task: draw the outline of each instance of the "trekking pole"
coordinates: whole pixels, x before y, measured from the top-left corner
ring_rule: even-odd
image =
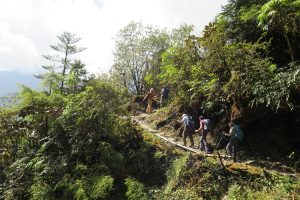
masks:
[[[219,146],[221,141],[222,141],[223,137],[223,134],[221,134],[221,138],[219,140],[217,144],[216,148],[217,150]]]
[[[218,157],[220,161],[220,163],[223,169],[226,170],[226,167],[223,162],[220,154],[218,150],[217,150],[219,146],[221,141],[222,141],[223,137],[223,134],[221,134],[221,137],[218,142],[216,148],[216,152]]]

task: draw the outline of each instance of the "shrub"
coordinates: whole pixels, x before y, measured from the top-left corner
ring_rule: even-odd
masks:
[[[191,154],[187,154],[175,160],[172,165],[169,171],[168,172],[168,184],[165,191],[167,193],[171,192],[179,183],[179,179],[181,178],[182,174],[185,170],[187,167],[190,155]]]
[[[109,199],[109,196],[111,196],[111,192],[112,192],[114,188],[113,189],[114,179],[110,176],[104,176],[100,178],[99,178],[94,185],[92,189],[92,193],[91,195],[93,199],[99,199],[104,200]]]
[[[77,180],[75,184],[75,189],[76,187],[75,194],[75,199],[78,200],[87,200],[89,199],[84,187],[85,183],[85,181],[79,180]]]
[[[30,189],[31,199],[34,200],[50,200],[54,199],[53,196],[53,192],[50,186],[44,183],[40,182],[36,182],[36,183],[32,185]]]
[[[125,186],[126,184],[127,188],[126,196],[128,200],[147,200],[149,199],[144,187],[144,185],[135,180],[131,178],[127,178],[125,181]]]

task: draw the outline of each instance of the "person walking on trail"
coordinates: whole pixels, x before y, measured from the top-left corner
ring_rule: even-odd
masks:
[[[190,139],[190,143],[191,143],[190,147],[194,148],[194,141],[192,136],[194,132],[195,128],[195,125],[191,117],[186,114],[183,114],[182,117],[181,123],[182,122],[184,127],[183,134],[183,142],[184,144],[182,145],[186,146],[186,138],[188,137]]]
[[[168,88],[164,86],[161,91],[160,102],[160,107],[163,107],[167,104],[169,96],[169,92],[170,92]]]
[[[209,153],[210,152],[207,141],[207,135],[211,129],[211,123],[210,119],[206,119],[202,116],[199,117],[200,127],[194,131],[200,135],[199,149],[202,151],[205,151],[205,153]]]
[[[146,95],[143,100],[145,102],[147,99],[147,106],[146,113],[150,113],[154,110],[153,109],[152,105],[155,100],[155,98],[156,96],[153,88],[150,89],[150,90]]]
[[[233,161],[236,162],[237,148],[237,147],[243,139],[243,132],[241,128],[233,122],[231,122],[228,124],[230,129],[228,133],[223,132],[223,135],[231,137],[226,147],[226,153],[233,157]]]

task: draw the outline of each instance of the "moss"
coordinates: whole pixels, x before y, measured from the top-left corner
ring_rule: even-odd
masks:
[[[263,170],[260,168],[253,166],[242,163],[233,163],[231,164],[226,166],[229,171],[234,174],[241,174],[251,176],[259,176],[263,175]]]

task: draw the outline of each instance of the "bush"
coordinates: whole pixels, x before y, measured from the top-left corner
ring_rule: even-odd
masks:
[[[69,182],[68,178],[68,174],[64,179],[56,184],[54,188],[54,197],[55,199],[66,200],[73,199],[73,190],[72,186]]]
[[[104,200],[109,199],[110,195],[111,197],[111,192],[113,192],[113,187],[114,181],[113,177],[109,176],[104,176],[100,178],[99,178],[94,185],[92,189],[92,193],[91,195],[93,199],[99,199]]]
[[[165,191],[167,192],[165,193],[169,193],[177,186],[178,186],[180,178],[181,178],[184,172],[187,167],[190,156],[190,154],[187,154],[175,160],[172,165],[169,171],[168,172],[168,184]]]
[[[36,182],[36,183],[32,185],[30,189],[31,199],[34,200],[54,200],[53,196],[53,192],[50,186],[44,183],[40,182]]]
[[[283,188],[285,187],[275,186],[271,189],[265,188],[267,187],[262,187],[258,189],[253,189],[246,186],[242,186],[238,184],[234,184],[229,188],[227,198],[231,200],[237,200],[241,199],[250,200],[254,199],[263,200],[275,200],[288,199],[292,198],[288,192]]]
[[[75,194],[75,199],[78,200],[89,200],[87,193],[85,190],[84,186],[85,184],[85,182],[81,180],[77,180],[75,184],[75,189],[76,187]]]
[[[126,184],[127,188],[126,196],[128,200],[147,200],[149,199],[144,187],[144,185],[135,180],[131,178],[127,178],[125,181],[125,186]]]

